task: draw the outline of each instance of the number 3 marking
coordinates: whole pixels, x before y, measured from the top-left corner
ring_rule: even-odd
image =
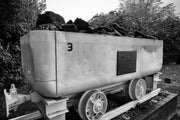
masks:
[[[73,44],[71,43],[67,43],[67,48],[68,46],[67,51],[69,51],[69,52],[73,50]]]

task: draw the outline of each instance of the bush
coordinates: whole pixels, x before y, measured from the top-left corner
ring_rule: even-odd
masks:
[[[6,88],[10,86],[10,84],[15,83],[17,85],[21,85],[23,82],[23,77],[21,67],[21,54],[19,44],[19,42],[13,43],[8,45],[6,48],[2,46],[2,41],[0,44],[0,72],[1,70],[0,75],[0,87],[2,88]]]

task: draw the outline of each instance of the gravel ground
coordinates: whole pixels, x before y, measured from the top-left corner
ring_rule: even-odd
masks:
[[[169,90],[167,91],[179,94],[180,92],[180,65],[165,65],[167,66],[163,66],[161,71],[163,74],[161,76],[162,82],[160,82],[158,86],[162,88],[162,89]],[[20,106],[17,110],[17,112],[11,112],[10,117],[11,118],[16,117],[21,115],[26,114],[33,111],[35,111],[38,109],[32,103],[28,102]],[[4,90],[0,90],[0,120],[6,120],[5,111],[5,101],[2,92]],[[180,97],[179,95],[178,100],[177,111],[178,115],[177,115],[172,119],[175,120],[180,120]],[[26,85],[22,86],[24,87],[18,88],[19,93],[28,93],[27,88],[28,90],[28,86]],[[171,79],[171,83],[164,83],[165,79]],[[110,109],[112,108],[107,108]]]
[[[161,88],[170,92],[178,94],[178,97],[177,110],[178,115],[175,116],[173,120],[180,120],[180,65],[175,65],[171,64],[173,65],[167,65],[163,66],[161,72],[164,73],[160,76],[162,80],[159,84],[158,86]],[[165,83],[166,79],[170,79],[171,81],[171,83],[166,83],[166,81]]]

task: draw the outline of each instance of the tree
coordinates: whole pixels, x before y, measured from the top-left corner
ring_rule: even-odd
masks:
[[[21,36],[28,32],[30,30],[35,26],[38,15],[46,8],[46,0],[0,0],[0,72],[0,88],[6,87],[8,86],[12,83],[21,83],[23,79],[21,68],[21,59],[20,42],[19,40]]]
[[[161,0],[119,0],[121,1],[119,7],[116,11],[111,11],[110,13],[106,14],[100,14],[95,16],[88,22],[95,27],[104,25],[108,25],[112,23],[116,23],[130,31],[136,31],[136,30],[151,36],[154,36],[159,39],[164,40],[164,52],[179,52],[180,46],[180,39],[179,35],[180,31],[180,21],[179,17],[176,16],[174,6],[173,4],[169,4],[163,7],[162,4]]]
[[[0,0],[0,27],[0,38],[4,40],[16,40],[21,36],[27,32],[32,28],[34,27],[38,16],[46,7],[46,3],[45,5],[46,0]]]

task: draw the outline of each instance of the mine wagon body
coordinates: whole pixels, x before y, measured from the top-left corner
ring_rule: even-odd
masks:
[[[22,57],[23,71],[30,85],[41,95],[46,97],[50,97],[57,98],[62,96],[71,95],[86,91],[92,89],[100,88],[114,85],[118,84],[122,84],[133,79],[151,75],[158,72],[161,68],[162,64],[163,42],[159,40],[154,40],[138,38],[124,37],[105,35],[92,34],[80,33],[68,32],[56,31],[40,30],[30,31],[30,32],[21,38]]]

